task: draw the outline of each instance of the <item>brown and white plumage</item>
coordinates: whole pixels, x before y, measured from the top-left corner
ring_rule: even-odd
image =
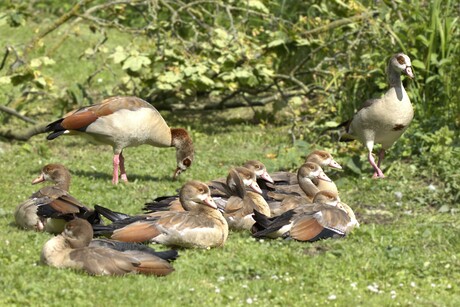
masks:
[[[276,185],[272,186],[273,190],[268,192],[267,191],[267,196],[273,199],[278,200],[282,200],[289,196],[300,196],[305,198],[310,201],[311,201],[316,194],[320,190],[315,183],[323,181],[332,182],[332,181],[324,172],[322,168],[318,164],[311,162],[307,162],[300,166],[297,172],[297,184],[281,185]]]
[[[26,229],[33,229],[39,231],[45,231],[53,233],[61,233],[66,221],[76,216],[84,218],[91,218],[98,219],[97,215],[74,197],[68,193],[70,182],[70,173],[66,167],[61,164],[48,164],[43,167],[40,176],[33,180],[32,184],[49,181],[56,185],[48,186],[42,188],[30,196],[30,198],[16,207],[14,214],[16,224],[20,227]]]
[[[46,132],[53,132],[46,139],[51,140],[63,134],[76,135],[81,135],[95,142],[111,145],[114,153],[113,162],[113,183],[117,184],[120,170],[122,180],[127,181],[127,177],[124,164],[123,149],[127,147],[132,147],[146,144],[157,147],[176,147],[176,153],[177,167],[173,177],[175,178],[192,164],[194,157],[193,143],[187,131],[181,128],[170,128],[160,114],[152,105],[137,97],[116,96],[106,99],[99,104],[81,108],[68,114],[64,117],[51,123],[46,128]]]
[[[223,214],[228,223],[230,229],[237,230],[250,230],[255,221],[252,217],[253,210],[256,210],[266,215],[270,216],[270,209],[266,201],[260,193],[248,188],[247,183],[243,179],[236,168],[231,170],[230,171],[227,180],[227,197],[220,203],[223,210]]]
[[[300,241],[307,241],[312,242],[321,239],[333,237],[342,237],[349,233],[353,228],[359,225],[355,218],[353,211],[346,204],[342,203],[336,193],[329,191],[321,191],[317,193],[312,204],[305,203],[292,210],[286,212],[279,216],[270,219],[256,211],[254,213],[254,218],[256,222],[252,228],[253,236],[259,238],[264,237],[275,238],[279,237],[290,238]]]
[[[198,181],[189,181],[182,187],[179,197],[183,207],[188,211],[171,211],[159,216],[148,216],[144,215],[121,219],[107,226],[95,225],[95,233],[99,235],[107,235],[112,239],[128,242],[144,242],[149,241],[172,246],[191,247],[205,248],[223,246],[228,236],[228,224],[218,209],[214,201],[211,197],[209,189],[207,185]]]
[[[385,150],[389,149],[400,137],[408,127],[412,120],[414,115],[413,107],[408,96],[401,80],[401,74],[405,74],[410,78],[414,78],[410,58],[406,55],[402,53],[398,53],[390,58],[387,71],[389,85],[390,87],[383,97],[366,101],[362,106],[355,114],[351,120],[340,125],[346,127],[346,134],[341,137],[341,140],[346,141],[357,139],[365,145],[368,151],[368,160],[374,170],[373,177],[382,178],[385,176],[380,167],[385,154]],[[375,143],[379,143],[383,146],[379,152],[379,159],[376,165],[372,152]]]
[[[92,242],[93,232],[91,225],[85,220],[81,219],[74,219],[66,224],[64,231],[59,235],[49,240],[44,246],[41,253],[41,263],[58,268],[69,268],[84,271],[92,275],[122,275],[130,273],[136,273],[161,276],[167,275],[175,270],[168,261],[177,258],[177,252],[173,251],[155,254],[154,250],[147,250],[147,247],[139,248],[134,246],[117,248],[117,242]]]

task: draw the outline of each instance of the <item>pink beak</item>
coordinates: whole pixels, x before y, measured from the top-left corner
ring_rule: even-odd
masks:
[[[182,169],[179,167],[177,167],[173,175],[173,180],[176,180],[181,173],[182,173]]]
[[[405,72],[406,75],[412,79],[414,78],[414,76],[411,66],[407,66],[404,72]]]
[[[262,194],[262,190],[261,189],[257,183],[258,182],[253,181],[249,186],[252,190],[260,194]]]
[[[320,172],[320,173],[317,177],[317,179],[322,180],[328,182],[332,182],[332,181],[324,172]]]
[[[332,161],[328,164],[329,167],[337,169],[342,169],[341,165],[334,160],[330,160]]]
[[[32,181],[32,184],[36,184],[42,182],[46,180],[44,175],[42,172],[39,177],[38,177]]]
[[[268,173],[269,172],[264,171],[260,176],[260,178],[261,178],[268,182],[273,183],[274,183],[273,179],[271,177]]]
[[[208,196],[203,202],[208,206],[214,209],[217,209],[218,208],[213,198],[209,195]]]

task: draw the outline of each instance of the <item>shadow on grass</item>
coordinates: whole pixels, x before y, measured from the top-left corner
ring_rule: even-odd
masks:
[[[166,180],[172,181],[172,176],[161,176],[141,175],[130,173],[132,174],[128,174],[128,178],[129,182],[138,181],[153,182],[168,181]],[[85,177],[89,177],[103,180],[110,181],[112,180],[112,175],[108,173],[105,173],[97,171],[96,171],[75,170],[75,171],[71,172],[78,176]],[[121,179],[119,183],[122,183]]]

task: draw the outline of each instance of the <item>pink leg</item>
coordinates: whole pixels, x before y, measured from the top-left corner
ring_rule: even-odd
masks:
[[[383,178],[385,177],[383,173],[379,167],[375,162],[374,158],[371,151],[369,151],[368,158],[368,160],[371,165],[374,169],[375,171],[373,175],[373,178]],[[381,159],[380,158],[379,161],[379,165],[381,161]]]
[[[119,158],[120,156],[120,166],[121,178],[124,182],[128,182],[127,174],[126,173],[124,163],[124,158],[122,154],[122,152],[121,151]]]
[[[115,154],[113,158],[113,176],[112,183],[114,184],[118,184],[118,171],[120,163],[120,156],[119,154]]]

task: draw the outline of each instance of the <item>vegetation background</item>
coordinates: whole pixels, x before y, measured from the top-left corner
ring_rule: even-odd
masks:
[[[101,1],[9,0],[0,2],[0,169],[0,193],[1,287],[0,304],[31,305],[145,304],[292,305],[308,304],[323,305],[458,305],[460,301],[459,187],[460,65],[460,4],[456,1],[396,1],[280,1],[271,0],[187,1],[169,0]],[[184,250],[175,264],[176,272],[165,278],[130,276],[122,278],[97,278],[70,271],[37,266],[40,248],[50,235],[20,231],[11,225],[13,208],[38,188],[29,184],[45,163],[63,162],[73,173],[72,194],[87,204],[101,204],[123,212],[138,213],[144,202],[158,196],[173,193],[188,179],[208,180],[225,175],[229,167],[251,159],[261,159],[271,170],[296,170],[305,155],[315,147],[329,150],[344,167],[344,171],[332,173],[344,200],[355,210],[362,225],[348,239],[307,244],[279,240],[256,242],[247,233],[232,233],[225,248],[211,250]],[[115,186],[110,185],[111,149],[90,145],[79,139],[65,139],[47,142],[41,134],[44,124],[75,108],[97,102],[110,95],[138,95],[155,105],[172,126],[182,126],[190,130],[197,146],[196,163],[177,183],[170,180],[174,166],[173,151],[140,147],[127,150],[127,166],[131,184]],[[334,132],[324,132],[352,115],[362,102],[386,90],[385,70],[389,56],[402,50],[412,58],[416,79],[404,82],[417,113],[408,131],[390,151],[383,167],[388,179],[370,180],[371,171],[360,143],[340,144]]]

